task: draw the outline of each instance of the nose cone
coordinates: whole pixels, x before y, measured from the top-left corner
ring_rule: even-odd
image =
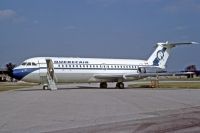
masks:
[[[14,69],[12,75],[12,77],[18,80],[20,80],[27,75],[23,69]]]

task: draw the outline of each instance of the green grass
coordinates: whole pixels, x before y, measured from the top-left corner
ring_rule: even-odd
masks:
[[[174,89],[172,88],[176,89],[178,88],[187,89],[185,88],[190,89],[200,89],[200,82],[159,82],[159,84],[156,88],[163,88],[161,89],[169,88]],[[150,83],[145,83],[133,84],[129,85],[129,87],[134,88],[153,88],[155,87],[152,87],[151,83],[149,82]]]
[[[13,90],[23,88],[28,88],[33,86],[36,84],[24,83],[12,83],[6,82],[4,83],[0,83],[0,92],[3,91]]]
[[[191,78],[182,77],[180,78],[176,77],[172,77],[164,78],[166,77],[162,78],[164,77],[158,79],[161,81],[200,81],[200,78],[199,77]]]
[[[196,89],[200,89],[200,82],[179,82],[175,83],[160,83],[159,86],[161,88],[187,88]]]

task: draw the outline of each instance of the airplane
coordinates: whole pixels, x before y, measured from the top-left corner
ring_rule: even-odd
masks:
[[[148,77],[173,75],[173,73],[158,73],[157,70],[162,70],[166,68],[166,64],[172,48],[182,45],[187,45],[200,44],[196,42],[183,42],[173,43],[165,42],[161,42],[157,43],[155,51],[151,55],[147,60],[131,59],[117,59],[95,58],[89,58],[67,57],[34,57],[26,60],[20,65],[14,68],[11,75],[13,78],[27,82],[30,82],[43,84],[43,89],[57,90],[56,83],[94,83],[92,82],[100,83],[100,88],[107,88],[107,82],[116,82],[116,88],[124,89],[124,82],[128,81],[132,81]],[[151,72],[154,68],[157,72]],[[186,74],[185,72],[181,74]]]

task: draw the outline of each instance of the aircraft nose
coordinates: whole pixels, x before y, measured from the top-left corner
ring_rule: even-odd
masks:
[[[21,80],[24,76],[25,74],[23,69],[13,69],[12,77],[18,80]]]
[[[18,80],[22,80],[24,77],[33,72],[37,70],[39,68],[16,68],[14,69],[13,70],[12,77]]]

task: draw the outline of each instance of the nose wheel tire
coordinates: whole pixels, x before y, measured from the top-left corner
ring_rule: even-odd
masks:
[[[43,85],[43,90],[48,90],[48,85]]]
[[[107,88],[107,82],[101,82],[100,84],[100,88]]]
[[[119,82],[116,84],[116,88],[123,89],[124,89],[124,83],[123,82]]]

